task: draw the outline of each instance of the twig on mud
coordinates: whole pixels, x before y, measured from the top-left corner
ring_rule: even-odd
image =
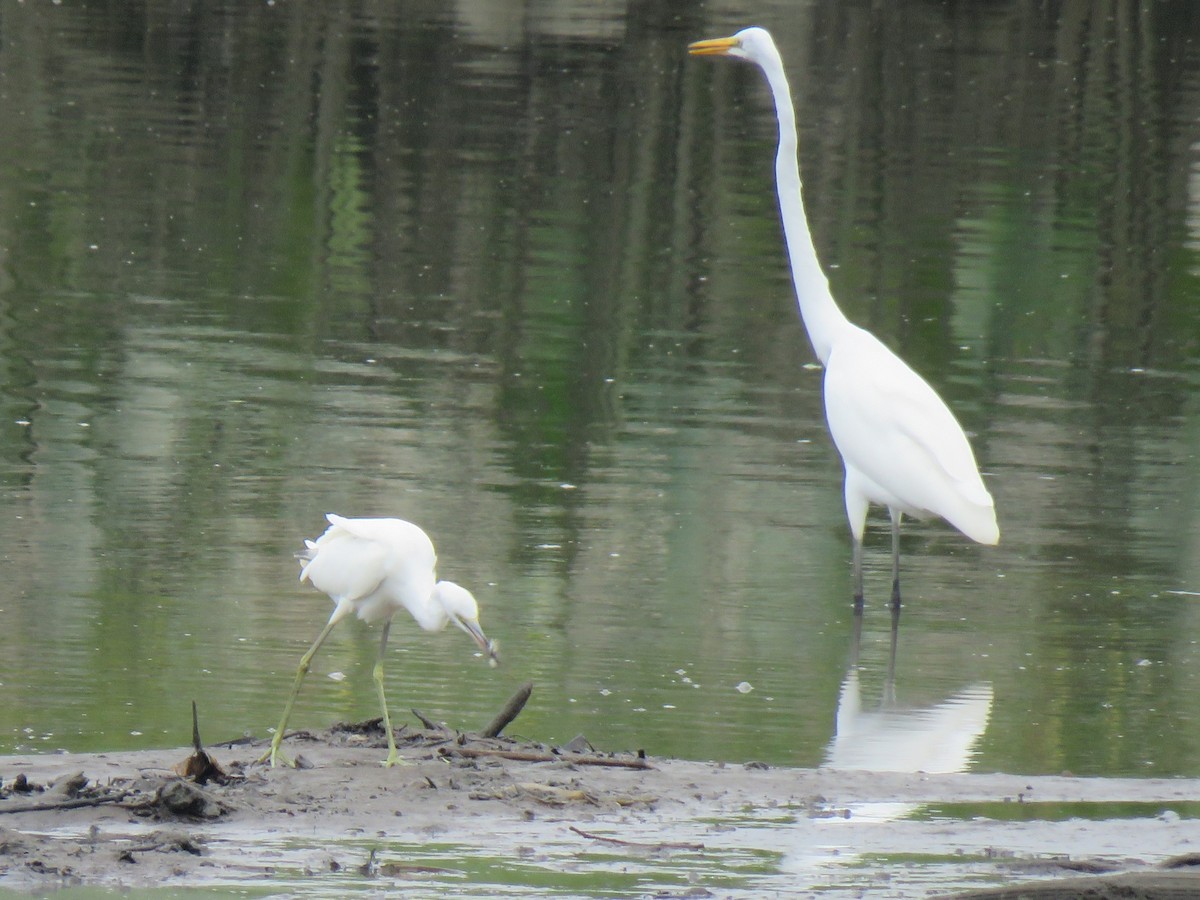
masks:
[[[644,757],[628,758],[593,755],[559,754],[544,752],[475,748],[456,746],[439,748],[439,753],[446,755],[457,755],[469,758],[491,757],[523,762],[566,762],[574,764],[637,769],[649,769],[653,768]]]
[[[530,681],[523,684],[488,725],[478,734],[483,738],[494,738],[520,714],[531,695],[534,684]]]
[[[446,730],[445,726],[434,722],[428,718],[418,710],[412,707],[411,711],[421,722],[426,729],[437,731],[444,731]]]
[[[654,851],[669,850],[703,851],[706,846],[701,843],[691,843],[659,842],[651,843],[631,841],[609,837],[585,831],[572,825],[568,826],[571,831],[585,838],[611,844]]]
[[[165,850],[186,852],[197,856],[202,855],[203,850],[190,835],[170,835],[148,843],[126,848],[118,856],[124,861],[133,862],[132,853],[138,853],[155,852]]]
[[[201,741],[198,724],[198,714],[196,701],[192,700],[193,737],[193,754],[175,766],[173,770],[179,776],[192,779],[196,784],[203,785],[212,780],[219,784],[226,784],[230,779],[228,775],[211,755],[205,751]]]
[[[113,803],[119,803],[131,796],[132,792],[127,791],[116,794],[94,797],[77,797],[54,802],[44,803],[0,804],[0,814],[7,813],[19,813],[75,809],[87,807],[93,807]]]
[[[261,739],[253,735],[244,735],[241,737],[232,739],[212,745],[219,748],[232,749],[236,747],[253,745],[258,743]]]

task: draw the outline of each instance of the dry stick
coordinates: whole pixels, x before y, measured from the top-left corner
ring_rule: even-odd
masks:
[[[444,731],[445,728],[429,719],[423,714],[413,707],[411,711],[421,722],[426,729],[438,731]]]
[[[169,838],[150,843],[123,849],[122,854],[130,855],[134,853],[153,852],[166,848],[180,850],[197,855],[201,855],[201,849],[195,845],[190,837]]]
[[[193,746],[196,754],[203,754],[204,750],[201,742],[198,724],[198,719],[197,704],[194,698],[191,702],[193,725]]]
[[[568,826],[570,830],[585,838],[616,845],[653,850],[662,850],[666,849],[696,851],[701,851],[706,848],[703,843],[683,843],[665,842],[649,843],[624,840],[591,833],[573,826]]]
[[[531,695],[533,688],[532,680],[522,685],[490,723],[479,733],[479,737],[494,738],[520,714]]]
[[[193,754],[173,768],[174,772],[182,777],[189,778],[202,786],[211,780],[224,784],[229,776],[221,768],[214,758],[204,750],[200,736],[198,721],[197,703],[194,699],[191,704],[193,724]]]
[[[645,758],[619,758],[590,755],[560,754],[541,752],[475,748],[456,746],[440,748],[439,752],[446,754],[454,754],[470,758],[487,757],[495,757],[524,762],[568,762],[574,764],[637,769],[649,769],[653,768]]]
[[[123,793],[98,797],[82,798],[75,798],[49,803],[30,803],[14,804],[0,803],[0,813],[19,813],[58,810],[66,810],[87,807],[92,807],[110,803],[117,803],[126,800],[130,794],[128,791]]]

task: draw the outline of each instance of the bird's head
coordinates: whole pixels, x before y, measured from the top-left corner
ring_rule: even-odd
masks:
[[[479,615],[477,602],[468,590],[452,582],[440,581],[435,585],[431,600],[444,612],[447,622],[451,622],[468,634],[488,657],[489,665],[494,666],[499,662],[498,650],[495,642],[487,638],[480,627],[478,619]]]
[[[758,27],[751,27],[742,30],[729,37],[701,41],[690,44],[688,50],[691,55],[714,56],[724,56],[747,60],[761,65],[773,56],[778,56],[773,40],[767,31]]]

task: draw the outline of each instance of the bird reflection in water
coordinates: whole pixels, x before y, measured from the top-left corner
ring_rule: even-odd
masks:
[[[863,709],[860,663],[862,616],[855,615],[847,672],[841,686],[837,710],[835,735],[827,748],[824,765],[829,768],[883,772],[917,772],[940,774],[962,772],[969,767],[976,745],[988,726],[993,700],[991,683],[983,682],[969,685],[941,702],[926,707],[906,708],[897,702],[895,678],[899,623],[899,610],[892,610],[888,666],[880,702],[875,709]]]

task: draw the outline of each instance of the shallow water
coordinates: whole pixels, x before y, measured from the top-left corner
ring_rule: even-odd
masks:
[[[299,833],[283,835],[260,822],[239,827],[208,825],[206,832],[191,839],[203,850],[203,862],[184,857],[167,878],[172,886],[140,891],[146,872],[118,889],[130,896],[208,896],[218,894],[337,896],[385,891],[420,891],[454,897],[506,896],[607,897],[708,890],[733,898],[820,891],[823,896],[897,898],[1128,869],[1149,875],[1163,860],[1186,854],[1195,832],[1190,803],[1072,802],[947,803],[929,815],[917,803],[872,801],[830,806],[817,799],[801,803],[793,797],[701,818],[681,812],[681,798],[667,798],[651,813],[613,810],[611,803],[569,804],[564,808],[497,809],[487,801],[448,802],[445,822],[414,827],[403,814],[392,833],[366,827],[333,834],[310,817]],[[136,858],[148,868],[165,864],[144,849],[163,837],[162,829],[126,824],[100,829],[98,854],[116,857],[123,848],[141,847]],[[70,847],[97,840],[87,830],[63,828],[43,835]],[[79,888],[79,896],[92,896],[99,886]]]
[[[759,22],[776,32],[797,95],[807,207],[836,297],[940,389],[968,429],[1000,514],[1001,546],[981,549],[939,524],[910,523],[904,534],[906,606],[889,680],[888,538],[878,515],[868,541],[868,603],[858,670],[852,673],[849,556],[837,460],[822,422],[820,375],[795,312],[774,208],[772,109],[756,71],[685,56],[686,42],[746,25],[720,9],[654,3],[623,7],[452,4],[436,11],[214,4],[195,10],[13,6],[0,21],[0,300],[0,553],[0,752],[176,745],[188,741],[193,697],[210,742],[274,726],[296,663],[330,611],[327,599],[297,584],[293,552],[323,528],[322,514],[399,515],[422,524],[438,544],[441,575],[472,587],[506,664],[490,671],[458,633],[429,638],[398,620],[388,667],[392,703],[467,728],[482,725],[523,680],[537,687],[516,728],[530,737],[682,756],[816,766],[850,749],[875,767],[932,765],[895,759],[898,736],[951,751],[941,767],[1090,774],[1197,774],[1200,671],[1198,253],[1198,14],[1185,3],[1080,15],[1006,8],[954,13],[817,2],[767,6]],[[376,631],[348,622],[321,652],[292,722],[298,727],[373,716]]]

